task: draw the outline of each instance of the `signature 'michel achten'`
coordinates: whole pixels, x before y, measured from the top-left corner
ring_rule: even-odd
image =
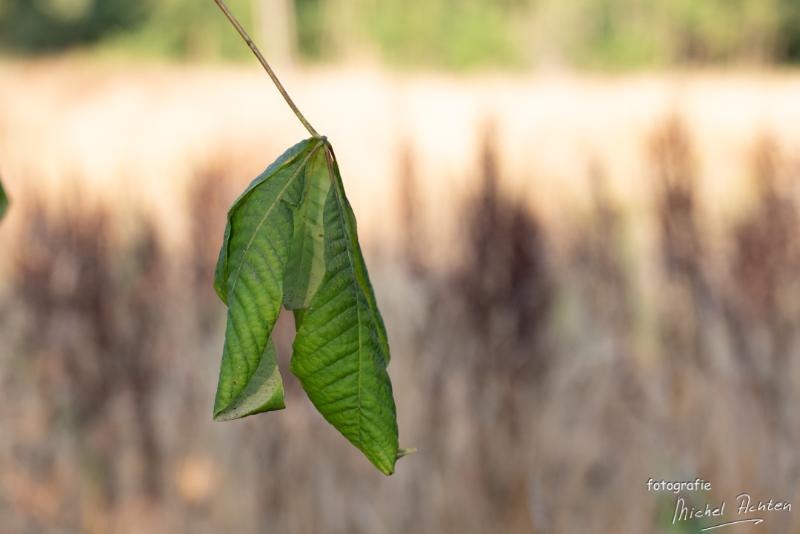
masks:
[[[792,508],[791,502],[771,500],[765,501],[759,500],[755,502],[749,493],[741,493],[736,498],[736,504],[734,510],[736,519],[725,522],[726,501],[722,501],[717,507],[707,504],[703,507],[698,508],[688,505],[683,497],[677,497],[672,524],[695,519],[717,519],[720,523],[700,529],[706,531],[744,523],[761,524],[766,514],[774,512],[790,512]]]

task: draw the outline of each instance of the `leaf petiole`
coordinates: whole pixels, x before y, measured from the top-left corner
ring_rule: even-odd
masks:
[[[271,67],[254,42],[247,33],[241,24],[232,13],[223,0],[214,0],[214,1],[248,46],[266,71],[276,87],[296,116],[310,134],[314,137],[321,137],[318,133],[303,115],[295,104]]]

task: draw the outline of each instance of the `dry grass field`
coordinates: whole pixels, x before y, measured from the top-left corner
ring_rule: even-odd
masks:
[[[557,73],[528,76],[399,74],[361,67],[281,72],[287,87],[312,124],[333,141],[393,347],[392,373],[403,446],[418,447],[391,478],[382,477],[318,415],[286,371],[287,410],[231,423],[212,423],[211,409],[222,344],[225,313],[210,284],[228,205],[246,184],[304,132],[263,75],[253,67],[105,63],[67,56],[44,61],[0,63],[0,172],[13,203],[0,229],[0,392],[0,532],[385,533],[587,533],[700,532],[701,522],[672,526],[673,496],[647,492],[646,479],[711,480],[714,489],[693,505],[734,499],[741,492],[800,504],[800,422],[794,409],[800,401],[800,203],[800,73],[751,71],[679,72],[610,76]],[[737,526],[737,533],[800,533],[798,512],[773,513],[759,526]],[[289,317],[279,325],[279,353],[287,370],[292,327]]]

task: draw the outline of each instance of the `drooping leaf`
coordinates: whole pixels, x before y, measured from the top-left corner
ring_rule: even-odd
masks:
[[[322,150],[319,139],[307,139],[289,149],[252,182],[231,207],[215,275],[215,287],[220,297],[228,306],[228,317],[219,380],[213,413],[215,420],[228,420],[266,411],[282,409],[284,405],[283,387],[271,334],[283,300],[283,281],[293,230],[293,210],[301,201],[304,169],[313,154]]]
[[[320,413],[385,474],[392,474],[396,460],[406,452],[398,448],[398,431],[391,383],[387,371],[390,348],[358,241],[355,218],[346,196],[333,151],[325,138],[312,138],[295,145],[255,180],[231,207],[215,277],[215,289],[229,308],[225,345],[214,414],[216,420],[228,420],[283,407],[283,389],[271,335],[281,304],[295,312],[297,333],[290,367]]]
[[[325,274],[307,309],[297,317],[298,327],[291,364],[292,371],[300,380],[305,390],[320,413],[363,453],[379,469],[386,474],[392,474],[398,454],[398,433],[392,388],[387,369],[390,356],[385,328],[377,306],[358,241],[355,217],[345,194],[337,163],[331,147],[326,143],[324,154],[328,178],[332,183],[325,200],[324,212]],[[320,174],[314,174],[312,179],[321,179]]]
[[[3,187],[2,182],[0,182],[0,219],[2,219],[8,207],[8,198]]]

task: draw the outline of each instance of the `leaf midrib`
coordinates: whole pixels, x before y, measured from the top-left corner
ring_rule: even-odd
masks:
[[[342,227],[346,245],[345,246],[348,256],[348,267],[351,272],[353,282],[352,286],[357,317],[358,345],[357,395],[358,431],[358,439],[360,446],[364,446],[362,430],[363,424],[362,395],[362,350],[360,308],[358,298],[358,283],[355,271],[355,266],[352,255],[351,250],[352,243],[350,241],[348,230],[344,217],[344,206],[338,189],[338,185],[335,181],[334,165],[332,161],[332,151],[327,144],[325,154],[329,177],[331,181],[338,207],[337,214],[339,216]]]

